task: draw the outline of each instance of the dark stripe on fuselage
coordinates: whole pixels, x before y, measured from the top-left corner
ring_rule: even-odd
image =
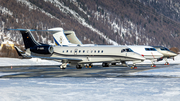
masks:
[[[60,56],[69,57],[76,57],[74,56],[79,57],[104,57],[102,58],[109,57],[113,57],[111,58],[115,57],[118,58],[116,57],[123,58],[127,58],[134,59],[138,59],[136,58],[135,58],[124,56],[110,55],[68,55],[55,52],[53,53]]]

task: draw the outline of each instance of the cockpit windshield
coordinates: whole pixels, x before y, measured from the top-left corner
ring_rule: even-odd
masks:
[[[156,51],[156,49],[154,48],[145,48],[146,51]]]
[[[160,48],[162,51],[170,51],[170,50],[164,47]]]
[[[132,52],[134,51],[129,48],[126,49],[122,49],[121,52]]]

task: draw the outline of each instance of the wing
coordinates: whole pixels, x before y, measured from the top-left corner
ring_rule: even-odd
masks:
[[[82,59],[72,58],[64,58],[52,57],[42,57],[34,56],[30,56],[33,58],[39,58],[49,60],[62,60],[75,61],[82,61]]]

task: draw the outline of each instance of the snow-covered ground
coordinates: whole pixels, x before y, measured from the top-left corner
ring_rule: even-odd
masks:
[[[74,78],[70,77],[64,78],[39,78],[17,79],[0,79],[0,101],[22,101],[26,100],[30,101],[34,100],[43,101],[70,101],[122,101],[173,101],[179,101],[180,97],[180,77],[180,65],[175,65],[172,67],[161,69],[151,70],[143,72],[137,73],[131,73],[131,75],[152,75],[156,76],[159,75],[163,76],[164,75],[168,75],[174,74],[171,76],[177,78],[159,77],[151,77],[119,78]]]
[[[28,78],[24,79],[0,78],[0,101],[22,101],[26,100],[30,101],[34,100],[43,101],[55,100],[62,101],[86,101],[92,101],[96,100],[97,101],[101,100],[106,101],[164,101],[179,101],[180,97],[180,65],[169,65],[168,67],[144,71],[140,72],[132,73],[128,74],[136,77],[104,78],[96,77],[88,78],[75,78],[71,77],[57,78]],[[28,59],[26,60],[21,60],[21,64],[30,65],[35,63],[41,65],[59,63],[51,61],[32,59]],[[14,64],[18,65],[20,59],[14,59],[10,63],[8,58],[1,58],[0,61],[1,61],[0,65]],[[179,64],[180,57],[179,54],[175,59],[175,63],[169,59],[170,63]],[[163,60],[161,63],[164,64]]]
[[[47,60],[38,59],[38,58],[25,59],[11,58],[0,58],[0,66],[22,66],[31,65],[29,66],[33,65],[31,66],[36,65],[59,65],[62,63],[59,62]]]

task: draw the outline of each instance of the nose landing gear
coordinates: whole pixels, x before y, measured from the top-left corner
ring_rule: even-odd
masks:
[[[132,64],[134,65],[130,68],[133,69],[137,69],[137,68],[136,64]]]
[[[167,62],[163,65],[169,65],[169,62]]]

